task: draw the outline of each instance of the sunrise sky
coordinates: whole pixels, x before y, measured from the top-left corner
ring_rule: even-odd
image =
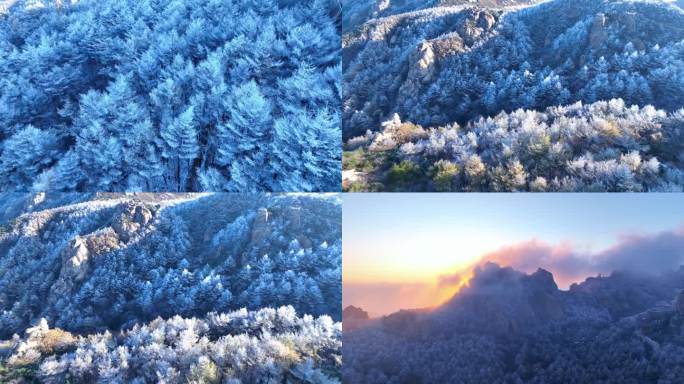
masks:
[[[573,282],[582,281],[585,277],[627,266],[647,270],[676,265],[684,259],[684,198],[678,194],[392,194],[343,194],[343,304],[360,306],[375,315],[386,314],[402,308],[428,307],[440,304],[456,292],[458,278],[477,264],[489,259],[530,273],[540,266],[553,272],[559,287],[566,288]]]

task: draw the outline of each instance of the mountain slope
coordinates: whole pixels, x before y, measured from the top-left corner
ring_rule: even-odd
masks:
[[[211,313],[204,319],[187,319],[177,316],[166,320],[158,319],[115,335],[110,333],[90,335],[86,337],[76,336],[59,329],[51,329],[45,321],[27,330],[25,339],[14,338],[8,345],[10,356],[7,360],[10,366],[23,367],[23,376],[49,383],[80,382],[86,383],[99,382],[107,383],[180,382],[209,383],[219,382],[222,378],[238,379],[242,382],[262,382],[266,379],[295,383],[335,383],[340,364],[339,356],[341,325],[324,316],[314,319],[309,316],[298,317],[292,306],[248,312],[244,310],[221,314]],[[16,371],[7,373],[0,370],[0,381],[16,379]]]
[[[0,236],[0,338],[6,338],[44,317],[51,324],[69,331],[83,333],[125,327],[160,316],[201,316],[210,311],[226,311],[244,307],[255,309],[267,306],[293,305],[299,312],[316,315],[328,314],[340,320],[341,238],[337,197],[309,197],[305,196],[217,194],[184,196],[177,199],[153,199],[155,195],[131,196],[124,195],[100,200],[93,199],[48,209],[38,209],[15,218],[3,226]],[[3,195],[3,200],[24,200],[24,195]]]
[[[363,180],[365,171],[358,168],[353,151],[358,148],[371,149],[363,136],[370,132],[381,132],[386,125],[398,121],[406,123],[407,135],[420,136],[420,131],[412,132],[412,125],[435,129],[476,125],[482,119],[514,114],[521,110],[540,112],[560,106],[570,108],[578,101],[584,105],[609,102],[618,98],[628,107],[647,108],[651,106],[668,114],[676,114],[684,105],[684,11],[676,5],[660,1],[637,1],[554,0],[531,6],[507,10],[466,5],[433,7],[370,20],[345,33],[343,39],[344,97],[343,133],[346,144],[343,165],[347,178],[345,190],[436,190],[416,177],[407,176],[407,185],[392,186],[382,177]],[[503,190],[533,190],[535,178],[562,177],[565,161],[555,165],[545,174],[537,173],[525,160],[526,154],[503,139],[488,148],[480,148],[474,155],[506,158],[507,162],[490,164],[489,171],[500,165],[505,167],[519,161],[524,171],[533,176],[517,186],[504,187]],[[637,146],[641,156],[675,160],[668,165],[680,173],[683,167],[681,148],[676,140],[657,147],[662,153],[648,153],[656,149],[645,144]],[[619,157],[635,150],[606,143],[593,150],[589,156],[618,161]],[[414,156],[436,168],[438,160],[458,163],[460,159],[442,153],[432,157],[420,152]],[[665,185],[673,184],[675,189],[682,189],[681,179],[668,176],[672,173],[668,167],[658,168],[657,176]],[[374,159],[388,155],[380,152],[368,159],[367,166],[376,173],[388,171],[375,166]],[[482,129],[490,135],[505,135],[507,127],[491,126]],[[582,153],[583,147],[571,142],[561,144],[574,153]],[[543,121],[531,123],[527,129],[538,131],[548,128]],[[680,128],[665,128],[663,134],[678,137]],[[546,158],[554,157],[552,153],[545,149],[539,155]],[[427,177],[428,170],[419,169],[415,173]],[[599,174],[589,182],[601,183]],[[388,167],[407,159],[395,159]],[[455,190],[468,190],[468,186],[457,186]],[[617,190],[634,190],[626,185]]]
[[[627,102],[672,110],[682,107],[681,57],[684,14],[681,9],[668,4],[637,1],[580,1],[556,0],[508,13],[475,7],[436,8],[369,22],[344,36],[345,138],[379,128],[380,120],[398,112],[402,118],[423,125],[463,122],[474,117],[522,108],[540,108],[576,101],[590,102],[621,97]],[[444,21],[446,17],[462,19]]]
[[[341,311],[341,204],[337,195],[293,194],[161,194],[143,193],[51,194],[4,194],[0,195],[0,339],[12,339],[0,343],[0,381],[35,380],[48,383],[135,382],[200,382],[284,380],[295,383],[339,383],[340,355]]]
[[[343,340],[344,380],[356,383],[404,382],[533,383],[590,382],[619,383],[628,381],[676,383],[684,379],[681,357],[684,352],[684,312],[680,306],[684,297],[684,269],[659,276],[641,276],[624,273],[615,273],[608,277],[591,278],[564,291],[559,291],[551,274],[543,269],[529,275],[491,264],[476,270],[472,281],[450,301],[432,311],[401,311],[355,329],[345,329]]]
[[[455,123],[442,127],[425,129],[409,122],[402,122],[398,116],[384,123],[381,131],[368,133],[347,142],[344,164],[347,171],[345,188],[366,190],[493,191],[681,191],[684,187],[684,109],[671,113],[648,106],[641,108],[635,105],[628,106],[621,98],[584,105],[580,102],[567,106],[551,107],[541,111],[520,109],[510,113],[501,113],[491,118],[479,118],[463,126]]]
[[[342,0],[343,20],[343,32],[347,32],[368,21],[372,18],[380,18],[414,11],[443,6],[466,5],[477,5],[492,8],[500,8],[532,4],[540,0]]]

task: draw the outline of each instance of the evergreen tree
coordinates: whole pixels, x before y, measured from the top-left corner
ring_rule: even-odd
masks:
[[[173,120],[169,125],[161,128],[160,134],[164,144],[162,156],[166,159],[168,165],[168,169],[172,170],[174,176],[172,179],[176,184],[174,190],[181,191],[187,190],[187,184],[194,159],[197,157],[199,148],[194,118],[194,107],[190,106]]]
[[[2,148],[2,155],[0,159],[0,182],[9,190],[30,190],[39,173],[53,164],[58,153],[58,144],[56,136],[52,132],[39,130],[32,126],[27,126],[4,142]]]
[[[257,190],[265,186],[270,177],[264,170],[266,167],[268,147],[264,146],[269,140],[273,122],[271,115],[272,105],[262,94],[256,82],[251,81],[233,89],[229,103],[230,115],[225,123],[218,125],[217,164],[229,167],[230,175],[229,190]]]

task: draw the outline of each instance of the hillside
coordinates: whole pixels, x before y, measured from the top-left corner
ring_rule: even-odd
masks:
[[[48,383],[68,377],[77,382],[104,381],[113,376],[125,381],[144,376],[142,383],[165,379],[169,382],[186,382],[199,363],[211,365],[220,379],[243,378],[247,383],[262,375],[303,375],[322,375],[321,368],[334,380],[338,362],[341,312],[341,205],[336,195],[199,194],[8,194],[0,197],[0,340],[14,338],[4,344],[4,363],[12,367],[9,376],[24,368]],[[143,364],[160,342],[171,355],[150,362],[158,368]],[[253,353],[265,357],[251,361],[239,356],[240,344],[249,345]],[[110,365],[111,373],[82,365],[86,354],[91,363]],[[67,344],[57,349],[40,344],[55,342],[50,335]],[[122,347],[131,361],[121,360]],[[194,332],[184,336],[186,327]],[[320,333],[320,340],[310,338]],[[106,351],[97,345],[108,345]]]
[[[558,290],[551,273],[541,270],[529,275],[491,263],[477,269],[468,286],[442,306],[432,311],[401,311],[352,330],[345,328],[343,339],[343,380],[356,383],[403,382],[532,383],[595,382],[613,383],[638,382],[678,383],[684,380],[681,358],[684,354],[684,268],[658,276],[642,276],[618,271],[609,276],[591,278],[564,291]]]
[[[518,113],[522,110],[542,113],[550,108],[571,107],[578,102],[588,105],[621,99],[628,114],[630,108],[652,108],[675,116],[684,105],[683,40],[684,11],[673,3],[658,1],[639,1],[553,0],[534,5],[504,8],[473,5],[453,5],[428,7],[368,20],[343,34],[343,134],[346,145],[343,166],[347,174],[346,190],[436,190],[434,186],[410,179],[409,185],[393,186],[383,173],[405,159],[395,158],[384,168],[373,165],[364,170],[358,168],[352,159],[358,157],[359,137],[383,131],[384,126],[398,119],[408,124],[407,135],[419,135],[411,127],[423,129],[457,128],[459,135],[465,135],[480,121]],[[655,159],[666,165],[657,169],[658,186],[642,184],[639,189],[681,189],[682,152],[677,143],[664,142],[657,151],[644,144],[635,149],[646,160]],[[518,162],[530,176],[519,185],[509,186],[503,190],[531,190],[536,177],[548,178],[549,172],[561,180],[566,160],[554,166],[545,174],[532,169],[517,148],[503,138],[490,147],[476,149],[471,155],[506,158],[504,166]],[[608,142],[589,154],[594,157],[616,161],[634,149]],[[538,154],[542,158],[552,157],[551,144],[563,145],[572,153],[571,162],[587,154],[574,141],[558,142],[561,138],[551,137],[550,145]],[[441,153],[431,157],[419,153],[420,160],[437,169],[439,161],[460,162],[459,157]],[[362,149],[374,152],[369,158],[393,156],[396,151],[375,149],[362,145]],[[506,126],[491,124],[486,129],[490,134],[506,135]],[[541,131],[548,128],[543,121],[530,123],[526,130]],[[678,136],[681,131],[681,121],[673,127],[667,127],[664,134]],[[639,139],[639,135],[622,135],[624,140]],[[635,190],[630,185],[617,190]],[[591,180],[600,183],[600,174]],[[456,185],[452,190],[468,190]],[[422,176],[431,176],[423,169]]]

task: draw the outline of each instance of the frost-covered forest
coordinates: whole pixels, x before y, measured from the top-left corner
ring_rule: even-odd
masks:
[[[684,109],[671,114],[648,105],[642,108],[637,106],[627,107],[621,98],[584,105],[580,102],[568,106],[551,107],[542,111],[520,109],[513,112],[475,120],[463,128],[456,123],[441,127],[425,129],[409,122],[402,122],[398,116],[384,124],[381,132],[370,132],[347,142],[347,148],[354,148],[344,159],[345,166],[360,172],[376,172],[376,168],[388,168],[382,183],[377,181],[367,185],[352,184],[350,189],[404,190],[463,191],[514,191],[529,190],[538,192],[567,191],[681,191],[684,181],[684,170],[677,166],[684,158]]]
[[[341,119],[340,6],[338,0],[81,0],[77,1],[21,0],[3,4],[0,14],[0,189],[7,191],[339,191]]]
[[[377,18],[390,16],[412,11],[430,9],[428,8],[462,5],[471,5],[475,4],[490,7],[506,7],[533,4],[540,0],[342,0],[343,31],[348,32],[371,18]]]
[[[541,269],[529,275],[490,263],[476,270],[470,284],[445,304],[431,311],[402,311],[377,319],[363,319],[368,316],[359,308],[345,308],[343,344],[343,380],[350,383],[469,383],[473,384],[570,383],[653,383],[672,384],[684,382],[684,267],[658,276],[645,276],[624,272],[615,272],[608,276],[590,278],[579,284],[573,284],[567,292],[558,289],[550,272]],[[347,327],[347,315],[355,320],[355,327]]]
[[[508,4],[479,4],[437,3],[429,7],[411,6],[411,2],[377,2],[375,11],[353,13],[363,20],[343,35],[343,129],[345,152],[343,161],[345,190],[428,190],[432,191],[505,190],[638,191],[683,190],[684,154],[681,135],[684,124],[684,12],[677,3],[658,1],[553,0],[534,5],[515,2]]]
[[[117,334],[108,333],[79,336],[57,329],[51,329],[45,321],[27,330],[25,339],[16,338],[6,343],[14,352],[7,361],[12,366],[38,365],[38,375],[43,382],[52,383],[76,382],[137,383],[219,383],[223,382],[248,383],[277,382],[300,383],[339,383],[331,377],[339,376],[341,337],[341,323],[334,323],[328,315],[315,318],[310,316],[298,317],[291,306],[274,309],[269,308],[256,311],[244,310],[222,314],[212,313],[203,319],[175,317],[165,320],[160,318]]]
[[[0,377],[0,381],[24,377],[46,382],[165,382],[169,383],[258,382],[339,382],[341,358],[341,204],[335,195],[241,194],[18,194],[8,193],[0,199],[0,341]]]

